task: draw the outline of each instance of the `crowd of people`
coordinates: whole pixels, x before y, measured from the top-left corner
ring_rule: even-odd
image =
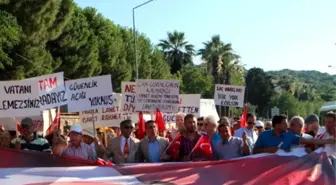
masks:
[[[107,142],[95,134],[82,129],[81,125],[72,125],[65,133],[61,134],[60,130],[55,130],[51,136],[43,137],[32,131],[33,121],[30,117],[22,120],[20,125],[22,129],[21,135],[16,136],[7,131],[2,127],[0,127],[0,147],[51,153],[54,155],[73,157],[93,161],[99,158],[110,161],[116,164],[131,163],[140,163],[145,162],[149,163],[179,161],[227,160],[255,154],[266,153],[275,153],[279,150],[283,150],[289,152],[295,148],[302,148],[308,153],[312,152],[318,148],[323,147],[329,156],[332,164],[336,169],[336,113],[330,112],[324,116],[324,127],[321,127],[319,117],[313,114],[304,119],[299,116],[292,117],[288,123],[288,118],[284,115],[277,115],[272,118],[271,122],[264,123],[257,120],[254,114],[248,113],[246,117],[246,127],[240,127],[240,120],[233,119],[233,121],[226,117],[222,117],[218,122],[213,115],[203,118],[197,118],[192,114],[177,113],[176,118],[176,130],[163,132],[159,132],[156,122],[152,120],[145,122],[145,137],[140,140],[136,137],[134,125],[131,120],[125,120],[120,123],[120,135],[114,133],[110,133]],[[193,149],[202,136],[209,138],[212,155],[206,155],[198,150]],[[178,155],[175,157],[168,149],[176,137],[181,137],[177,150]]]

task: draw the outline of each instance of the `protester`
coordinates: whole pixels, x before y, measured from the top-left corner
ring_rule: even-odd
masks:
[[[70,137],[69,143],[66,148],[61,149],[61,151],[58,155],[72,157],[93,161],[97,161],[97,157],[94,155],[94,151],[92,147],[83,142],[83,130],[81,126],[79,125],[72,125],[69,132],[69,139]],[[60,145],[58,145],[59,146],[55,146],[59,152]],[[57,153],[53,150],[53,152]]]
[[[10,135],[8,131],[4,131],[0,132],[0,148],[10,148],[11,141],[10,139]]]
[[[319,122],[319,118],[316,114],[312,114],[308,116],[307,116],[305,120],[305,126],[306,124],[305,130],[306,128],[306,133],[314,137],[317,135],[320,127]]]
[[[22,129],[22,135],[19,136],[11,141],[12,148],[13,147],[17,149],[37,151],[44,152],[51,152],[51,147],[48,141],[44,138],[40,136],[33,132],[33,126],[34,124],[32,119],[30,118],[23,118],[20,125]]]
[[[304,123],[304,119],[302,117],[298,116],[295,116],[291,118],[290,123],[289,121],[290,126],[289,130],[295,134],[296,134],[306,139],[312,139],[314,138],[310,135],[303,132],[305,131],[303,130],[305,125]]]
[[[204,117],[201,117],[197,118],[197,130],[201,132],[204,132],[205,130],[204,121]]]
[[[255,127],[256,127],[257,134],[258,136],[264,131],[265,131],[264,127],[264,123],[263,122],[258,120],[256,123]]]
[[[243,133],[242,138],[237,137],[233,137],[231,134],[230,127],[224,124],[221,124],[218,126],[218,130],[220,134],[221,138],[221,142],[219,142],[215,145],[214,150],[214,157],[215,159],[226,160],[240,157],[244,156],[249,155],[251,154],[251,150],[248,143],[247,138],[247,133],[245,132]]]
[[[108,145],[106,149],[108,158],[112,157],[112,162],[116,164],[128,163],[132,163],[139,162],[139,140],[132,136],[131,135],[133,131],[134,127],[133,128],[132,120],[125,120],[120,123],[121,136],[115,137],[108,141]]]
[[[176,114],[176,124],[177,130],[171,133],[172,139],[173,137],[174,139],[177,134],[178,133],[182,134],[182,136],[185,132],[184,121],[185,114],[180,112]]]
[[[219,124],[224,124],[228,126],[230,126],[230,121],[228,117],[221,117],[219,121]]]
[[[169,156],[165,154],[167,148],[169,144],[169,142],[167,138],[161,137],[158,135],[158,130],[154,120],[150,120],[145,123],[146,135],[146,137],[140,141],[140,147],[139,145],[140,153],[140,162],[149,162],[153,163],[156,162],[165,161],[169,159]]]
[[[332,112],[329,112],[325,114],[325,118],[324,120],[326,131],[320,135],[317,136],[318,139],[336,139],[336,113]],[[328,144],[324,146],[325,150],[330,158],[335,169],[336,171],[336,145],[334,144]]]
[[[187,114],[184,118],[184,123],[186,131],[185,136],[182,137],[179,152],[179,156],[181,161],[189,161],[191,160],[196,161],[200,161],[206,159],[202,154],[201,152],[197,151],[192,152],[192,151],[199,139],[200,139],[201,135],[197,130],[197,121],[196,117],[192,114]]]
[[[213,149],[214,147],[221,139],[218,133],[217,128],[218,123],[217,122],[214,116],[210,115],[205,118],[205,123],[204,121],[205,125],[207,134],[211,139],[211,145]]]
[[[265,124],[265,130],[269,130],[272,129],[272,122],[271,121],[267,121]]]
[[[254,129],[256,121],[256,116],[254,114],[250,113],[248,113],[246,117],[247,123],[247,127],[245,128],[241,128],[235,131],[235,132],[234,136],[242,138],[243,133],[246,132],[248,137],[250,138],[252,142],[252,148],[258,138],[258,136],[255,130]]]
[[[93,130],[93,128],[91,131],[87,129],[83,130],[83,142],[88,145],[92,147],[94,158],[100,158],[104,159],[105,157],[106,152],[105,147],[104,147],[102,142],[94,135]]]
[[[264,131],[259,137],[254,147],[253,152],[254,154],[261,153],[274,153],[278,151],[278,149],[281,149],[286,151],[289,152],[292,145],[306,144],[315,144],[319,145],[326,144],[335,144],[335,139],[322,140],[320,139],[312,140],[308,140],[292,133],[291,132],[287,132],[288,125],[287,118],[285,115],[277,115],[273,117],[272,122],[273,129],[272,130]]]

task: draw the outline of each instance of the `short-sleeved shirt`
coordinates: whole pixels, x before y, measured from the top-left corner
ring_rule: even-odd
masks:
[[[221,141],[221,138],[218,132],[214,132],[216,133],[212,136],[211,141],[211,146],[214,148],[215,147],[217,143]]]
[[[256,142],[254,147],[257,148],[262,148],[277,147],[282,143],[281,147],[279,148],[284,150],[286,149],[289,149],[293,144],[298,145],[299,145],[300,139],[301,137],[290,132],[283,132],[280,136],[276,136],[274,133],[273,128],[272,130],[268,130],[263,132],[259,135],[258,139]]]
[[[34,134],[34,139],[31,141],[26,141],[23,136],[19,136],[19,137],[12,140],[11,143],[12,147],[14,147],[17,141],[19,141],[21,145],[21,149],[24,150],[28,150],[44,152],[51,152],[51,148],[49,142],[43,137],[36,134]]]
[[[188,156],[191,152],[192,150],[195,146],[199,139],[202,135],[203,134],[197,133],[197,135],[195,139],[194,140],[190,140],[187,138],[183,136],[182,135],[181,141],[179,153],[180,158],[183,159],[184,156]],[[193,160],[195,158],[200,158],[204,156],[198,151],[194,151],[190,156],[191,160]]]
[[[93,161],[97,160],[96,156],[94,156],[94,152],[92,146],[90,145],[88,145],[82,142],[78,147],[72,146],[70,143],[67,148],[66,148],[61,152],[61,156],[63,156],[74,157],[83,159]]]
[[[241,138],[237,137],[231,137],[231,139],[227,140],[222,140],[216,144],[214,150],[215,158],[222,160],[227,160],[235,158],[242,157],[243,156],[242,152],[243,142]]]

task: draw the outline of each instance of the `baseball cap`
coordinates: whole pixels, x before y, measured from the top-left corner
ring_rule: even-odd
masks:
[[[95,138],[94,133],[92,128],[92,130],[88,129],[83,129],[83,135],[85,135],[91,137],[91,138]]]
[[[71,132],[75,132],[81,134],[83,133],[83,129],[82,129],[81,125],[72,125],[70,129],[69,134]]]
[[[256,123],[256,127],[264,127],[264,123],[261,121],[257,121]]]
[[[25,125],[28,126],[32,126],[34,124],[32,119],[28,117],[25,118],[21,120],[21,125],[20,123],[21,126]]]

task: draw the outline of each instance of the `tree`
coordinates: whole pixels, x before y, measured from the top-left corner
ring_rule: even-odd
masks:
[[[174,74],[178,71],[183,67],[183,65],[189,64],[193,64],[192,59],[195,53],[194,46],[186,41],[185,42],[185,37],[183,32],[173,31],[175,32],[169,32],[167,33],[168,37],[166,40],[160,40],[160,42],[158,46],[164,53],[165,58],[170,65],[171,67],[171,73]]]
[[[216,84],[231,84],[231,78],[232,72],[237,71],[241,71],[241,66],[238,59],[240,58],[239,55],[235,54],[230,43],[226,44],[221,41],[219,35],[216,35],[212,37],[210,41],[203,43],[204,44],[204,48],[199,50],[198,53],[207,64],[207,69],[212,75]]]
[[[213,97],[213,93],[214,85],[210,76],[204,76],[201,71],[201,70],[198,66],[186,65],[181,69],[182,79],[182,81],[184,85],[183,90],[184,93],[189,94],[201,94],[203,98],[204,97]]]
[[[247,102],[248,102],[254,105],[257,105],[258,109],[258,113],[261,115],[265,115],[266,112],[269,107],[268,106],[269,102],[270,102],[273,95],[275,95],[274,87],[272,83],[271,77],[266,74],[261,68],[251,68],[250,70],[249,68],[247,75],[245,79],[246,85],[246,94]]]
[[[7,66],[5,70],[0,70],[0,74],[8,79],[21,79],[29,77],[38,76],[44,74],[53,72],[53,65],[54,61],[48,50],[45,47],[46,43],[57,38],[62,33],[63,29],[71,17],[73,10],[73,4],[72,0],[54,0],[36,1],[38,0],[25,1],[13,0],[6,4],[0,4],[0,11],[5,11],[15,17],[19,26],[21,27],[22,31],[20,42],[7,52],[7,56],[13,61],[12,64]]]

